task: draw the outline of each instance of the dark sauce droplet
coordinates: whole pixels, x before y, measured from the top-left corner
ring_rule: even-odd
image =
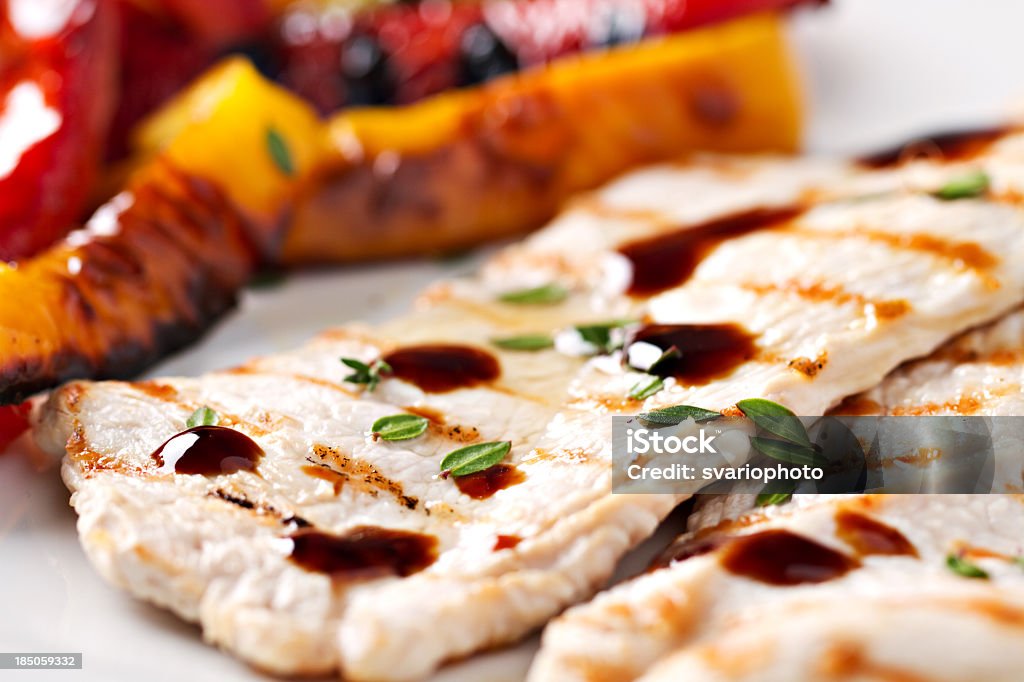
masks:
[[[848,510],[840,510],[836,515],[837,536],[860,555],[918,556],[916,548],[900,531],[863,514]]]
[[[484,470],[464,476],[454,478],[455,484],[461,492],[475,499],[485,499],[490,497],[498,491],[520,483],[525,480],[525,475],[513,465],[507,464],[497,464]]]
[[[734,540],[724,548],[721,560],[724,567],[734,574],[773,585],[788,586],[809,583],[819,583],[837,578],[860,566],[860,562],[855,559],[809,539],[785,530],[775,529],[742,536]]]
[[[516,535],[505,535],[499,534],[497,537],[493,547],[493,551],[498,551],[515,548],[522,540],[522,538]]]
[[[490,353],[475,347],[451,344],[435,344],[402,347],[386,355],[383,360],[391,366],[395,377],[416,385],[425,391],[435,393],[445,392],[491,382],[500,377],[500,364]]]
[[[861,158],[858,163],[868,168],[881,169],[896,166],[907,160],[936,155],[947,161],[958,160],[966,160],[984,153],[989,146],[1010,131],[1006,126],[966,130],[952,131],[922,137]]]
[[[178,434],[161,445],[151,456],[159,467],[173,467],[174,473],[214,476],[242,471],[256,471],[256,467],[264,452],[251,438],[236,430],[218,426],[197,426]]]
[[[302,528],[290,536],[294,544],[289,558],[292,562],[308,571],[328,574],[334,577],[367,577],[385,575],[407,576],[421,571],[432,564],[437,558],[437,537],[419,533],[368,526],[355,528],[342,535],[330,534],[310,528]]]
[[[802,212],[802,208],[787,207],[779,209],[756,209],[719,218],[703,223],[627,244],[619,249],[619,253],[627,258],[633,266],[632,281],[627,293],[633,296],[650,296],[682,284],[690,277],[707,254],[725,240],[755,231],[781,226],[794,218]]]
[[[710,380],[727,375],[737,367],[753,358],[756,354],[755,336],[737,324],[686,325],[650,324],[642,327],[635,332],[629,343],[643,342],[651,344],[664,351],[674,347],[679,350],[680,357],[660,362],[653,372],[662,377],[675,376],[680,382],[691,385],[702,384]]]

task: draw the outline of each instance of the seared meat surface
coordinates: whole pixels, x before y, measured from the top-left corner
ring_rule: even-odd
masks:
[[[285,674],[337,672],[354,680],[397,680],[421,677],[446,660],[517,638],[601,587],[621,555],[654,529],[682,496],[610,495],[610,416],[682,402],[723,411],[742,398],[767,397],[806,414],[821,413],[851,394],[871,388],[900,363],[929,352],[950,337],[1008,311],[1024,299],[1024,216],[1012,200],[1024,158],[1021,135],[1011,134],[977,156],[877,170],[849,163],[765,158],[712,158],[640,171],[582,200],[543,231],[501,253],[474,278],[440,283],[423,294],[413,314],[375,329],[353,326],[332,330],[300,349],[200,377],[138,382],[75,382],[58,389],[37,415],[35,436],[46,451],[62,456],[84,548],[103,575],[113,583],[201,625],[206,639],[263,669]],[[683,337],[688,355],[664,374],[665,389],[642,401],[628,395],[643,373],[619,363],[617,320],[656,346]],[[472,478],[441,474],[445,455],[466,445],[507,441],[512,445],[503,461]],[[414,440],[385,441],[371,432],[377,418],[400,413],[426,416],[430,427]],[[951,201],[933,195],[952,180],[980,166],[992,177],[987,196]],[[347,382],[342,357],[394,365],[373,390]],[[554,335],[555,347],[528,352],[496,348],[491,340],[524,334]],[[538,667],[539,678],[572,679],[557,652],[559,624]],[[189,414],[207,405],[239,439],[208,427],[183,434]],[[580,650],[610,659],[659,660],[594,640]],[[566,292],[541,303],[507,301],[526,288],[553,285]],[[669,631],[687,615],[658,607],[644,615],[652,628]],[[657,649],[638,625],[629,633],[644,651]],[[571,326],[596,323],[608,340],[574,331]],[[587,360],[576,352],[612,351]]]

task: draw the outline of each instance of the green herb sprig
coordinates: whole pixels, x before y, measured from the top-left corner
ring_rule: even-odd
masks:
[[[499,302],[521,305],[551,305],[563,302],[570,292],[563,286],[553,283],[536,287],[506,292],[498,297]]]
[[[190,417],[186,420],[186,427],[190,429],[200,426],[210,426],[219,424],[220,419],[219,415],[212,409],[207,406],[202,406],[194,411]]]
[[[635,320],[629,319],[625,320],[614,320],[606,322],[577,325],[573,327],[583,340],[597,348],[599,353],[608,354],[621,348],[623,344],[620,340],[613,339],[612,331],[635,323]]]
[[[643,400],[661,391],[664,387],[664,382],[660,377],[647,375],[632,386],[628,394],[628,397],[635,400]]]
[[[388,441],[397,441],[413,439],[423,434],[429,425],[429,420],[419,415],[407,414],[397,414],[379,418],[370,426],[373,438]]]
[[[953,178],[934,193],[935,197],[945,200],[954,200],[977,197],[984,194],[990,186],[990,177],[983,170],[975,170]]]
[[[640,413],[637,419],[651,425],[667,426],[680,424],[687,419],[692,419],[698,423],[702,423],[712,421],[721,417],[721,413],[694,406],[684,405],[678,405]]]
[[[792,492],[763,492],[757,495],[755,503],[756,507],[763,507],[783,504],[792,498]]]
[[[756,426],[786,441],[809,448],[813,447],[805,427],[796,415],[789,409],[777,403],[764,399],[756,398],[738,401],[736,405]]]
[[[550,335],[538,334],[528,334],[519,336],[501,337],[492,339],[491,343],[497,347],[505,350],[520,351],[535,351],[547,349],[553,347],[554,342]]]
[[[340,359],[343,364],[355,371],[343,379],[346,382],[364,386],[368,392],[373,392],[379,383],[382,377],[388,375],[393,371],[390,365],[382,360],[376,360],[369,364],[360,361],[352,358],[343,358]]]
[[[791,410],[775,402],[759,398],[739,401],[736,405],[758,428],[778,437],[777,439],[755,436],[750,438],[750,444],[754,449],[775,460],[798,466],[824,467],[829,463],[814,447],[802,422]]]
[[[440,465],[442,476],[461,477],[488,469],[501,461],[511,450],[511,441],[500,441],[475,444],[455,450],[445,456]]]
[[[951,554],[947,556],[946,563],[947,567],[953,572],[963,577],[977,579],[988,579],[990,576],[986,571],[974,564],[968,561],[961,556],[956,554]]]
[[[286,176],[291,177],[295,175],[295,165],[290,150],[284,137],[274,128],[269,127],[266,133],[266,143],[268,151],[277,168]]]

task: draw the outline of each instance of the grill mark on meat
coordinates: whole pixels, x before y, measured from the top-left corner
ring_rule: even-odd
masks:
[[[156,381],[148,380],[150,381],[142,381],[132,382],[130,386],[150,397],[166,402],[179,403],[179,393],[173,386]]]
[[[446,439],[461,443],[471,443],[480,439],[480,430],[475,427],[456,424],[451,425],[447,424],[447,418],[438,410],[423,406],[407,406],[400,408],[409,413],[428,419],[430,432]]]
[[[964,558],[973,559],[996,559],[1011,562],[1015,561],[1016,557],[1002,552],[998,552],[990,549],[974,546],[964,543],[957,543],[955,547],[955,553]]]
[[[865,308],[865,315],[881,319],[896,319],[912,311],[912,305],[904,299],[871,299],[860,293],[846,290],[842,285],[820,282],[807,284],[792,280],[779,283],[757,283],[749,282],[739,284],[741,288],[761,295],[775,292],[794,295],[811,302],[831,302],[838,306],[850,303],[855,303]]]
[[[572,678],[588,682],[618,682],[622,680],[631,680],[635,678],[635,672],[630,665],[622,664],[612,665],[598,659],[581,654],[574,656],[566,656],[564,660],[565,667],[572,669],[576,673]]]
[[[981,388],[974,391],[961,393],[953,400],[946,401],[941,403],[933,402],[914,405],[901,405],[893,407],[889,412],[895,416],[925,416],[945,413],[949,414],[968,415],[976,414],[984,410],[986,405],[991,400],[1020,391],[1022,387],[1018,384],[1012,384]]]
[[[883,242],[894,247],[931,254],[975,270],[989,270],[999,264],[1000,260],[975,242],[955,242],[925,233],[897,234],[873,230],[864,230],[856,233],[875,241]]]
[[[333,489],[333,493],[336,497],[341,491],[347,478],[344,474],[338,473],[325,464],[315,463],[302,466],[300,470],[308,476],[322,480],[331,484]],[[309,457],[307,461],[312,461]]]
[[[860,238],[885,244],[895,249],[925,253],[967,269],[982,272],[996,267],[1001,261],[998,257],[987,251],[976,242],[965,241],[961,242],[942,239],[934,235],[922,233],[893,233],[867,227],[845,230],[813,230],[794,226],[786,228],[787,233],[801,238],[835,240],[853,238]]]
[[[869,679],[881,682],[929,682],[930,679],[909,671],[870,660],[861,643],[852,642],[837,642],[831,644],[822,654],[817,666],[818,675],[823,679],[843,680],[854,679]]]
[[[608,395],[578,394],[569,397],[565,406],[580,410],[600,410],[604,412],[626,412],[637,409],[642,405],[643,401],[626,396],[616,395]]]
[[[360,393],[342,384],[325,379],[294,372],[284,372],[266,369],[257,365],[243,365],[225,371],[222,373],[241,375],[258,375],[291,380],[302,383],[330,389],[341,393],[349,397],[359,397]]]
[[[745,647],[742,655],[738,655],[734,647],[727,645],[720,645],[712,641],[696,649],[697,654],[709,668],[723,674],[727,678],[737,678],[741,679],[755,671],[769,668],[774,652],[774,645],[770,642],[761,642]]]
[[[81,399],[86,390],[85,385],[80,382],[72,382],[65,385],[61,390],[60,394],[63,400],[64,407],[71,413],[77,413]]]
[[[252,510],[256,509],[256,504],[242,496],[233,494],[221,489],[217,489],[217,490],[209,494],[209,495],[247,510]]]
[[[338,449],[317,443],[313,447],[313,453],[316,458],[309,460],[316,464],[326,466],[338,473],[344,483],[353,486],[358,490],[376,498],[381,491],[390,494],[403,506],[414,511],[419,505],[418,498],[406,495],[402,484],[383,475],[372,464],[341,453]]]
[[[436,409],[425,406],[406,406],[401,409],[412,414],[423,417],[433,424],[438,426],[446,424],[446,418],[443,413]]]
[[[810,378],[814,377],[826,367],[828,356],[826,351],[814,358],[800,357],[792,360],[787,364],[790,368]]]
[[[144,467],[130,464],[120,457],[98,453],[92,450],[87,445],[88,441],[82,423],[75,418],[72,427],[72,431],[66,443],[66,452],[68,457],[78,465],[84,478],[90,478],[101,472],[114,472],[130,476],[141,477],[154,473],[156,467],[150,466]]]
[[[549,450],[542,448],[535,448],[530,454],[527,459],[522,460],[521,464],[524,465],[548,461],[554,461],[572,463],[584,463],[590,461],[592,458],[588,452],[583,448],[563,448],[556,451]]]
[[[251,512],[258,516],[268,517],[278,523],[286,525],[295,524],[296,529],[304,524],[308,526],[308,522],[295,516],[284,518],[281,512],[272,505],[262,502],[254,502],[240,493],[231,492],[221,487],[207,494],[208,496]]]
[[[430,431],[446,439],[459,443],[472,443],[480,440],[480,431],[476,427],[456,425],[442,425],[431,422],[429,426]]]
[[[982,615],[995,622],[1017,628],[1024,628],[1024,610],[998,599],[982,598],[951,601],[951,605],[976,614]]]
[[[960,364],[988,364],[1002,366],[1008,366],[1024,362],[1024,348],[996,348],[986,351],[980,351],[976,349],[960,347],[953,345],[941,348],[928,358],[929,362],[937,360]]]

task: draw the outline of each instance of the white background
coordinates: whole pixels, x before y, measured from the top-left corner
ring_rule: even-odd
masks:
[[[926,132],[1002,120],[1024,101],[1024,3],[1005,0],[834,0],[832,7],[793,18],[792,37],[806,81],[809,118],[806,146],[813,153],[863,152]],[[84,671],[0,671],[1,680],[178,680],[225,682],[264,679],[258,673],[202,644],[197,629],[107,587],[90,567],[78,545],[67,494],[54,467],[17,451],[0,459],[0,651],[49,652],[84,651]],[[247,294],[241,309],[196,348],[163,364],[155,373],[193,373],[241,362],[249,356],[291,347],[323,327],[355,319],[373,321],[401,313],[419,288],[435,278],[471,269],[473,260],[454,265],[426,262],[357,268],[291,277],[280,289]],[[536,639],[446,669],[436,679],[451,682],[522,680]]]

